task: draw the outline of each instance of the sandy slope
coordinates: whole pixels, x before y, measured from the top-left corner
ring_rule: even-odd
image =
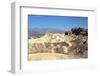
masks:
[[[39,53],[35,54],[29,54],[29,60],[28,58],[29,61],[36,60],[53,60],[66,59],[74,59],[75,57],[67,55],[56,53]],[[78,58],[77,56],[76,58]]]

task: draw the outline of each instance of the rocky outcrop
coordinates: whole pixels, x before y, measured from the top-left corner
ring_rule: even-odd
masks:
[[[29,39],[29,51],[28,52],[29,54],[34,53],[60,53],[69,55],[73,55],[83,57],[87,57],[88,45],[87,40],[87,36],[79,35],[78,36],[73,34],[69,35],[61,34],[57,33],[53,34],[52,33],[48,33],[43,36],[39,38],[33,38]]]
[[[57,34],[59,33],[54,34],[50,33],[47,33],[47,34],[40,38],[34,39],[35,38],[29,39],[29,53],[41,53],[39,52],[44,53],[44,52],[55,53],[67,53],[68,52],[68,48],[72,45],[71,44],[69,41],[73,38],[67,37],[63,34]]]
[[[45,52],[50,53],[67,53],[68,51],[69,45],[65,42],[61,42],[59,43],[37,43],[29,44],[29,53],[47,53]]]
[[[80,37],[79,35],[77,39],[76,37],[76,39],[71,41],[72,45],[69,49],[70,53],[71,54],[82,57],[88,57],[88,49],[87,36],[84,36],[80,35]]]

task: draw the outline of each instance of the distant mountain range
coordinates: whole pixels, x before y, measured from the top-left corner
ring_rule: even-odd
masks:
[[[29,38],[31,36],[41,36],[48,32],[53,33],[64,33],[66,31],[64,30],[52,28],[32,28],[34,29],[30,29],[28,30],[28,34]]]

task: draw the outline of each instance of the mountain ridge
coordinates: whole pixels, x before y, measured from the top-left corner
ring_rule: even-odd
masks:
[[[66,31],[62,29],[50,28],[31,28],[33,29],[29,29],[28,32],[28,36],[32,36],[37,35],[35,36],[42,35],[43,35],[48,32],[51,33],[64,33]]]

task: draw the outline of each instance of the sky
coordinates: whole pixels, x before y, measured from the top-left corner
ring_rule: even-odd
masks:
[[[72,16],[57,16],[43,15],[28,15],[28,27],[29,29],[36,28],[53,28],[65,30],[69,30],[74,27],[78,27],[87,28],[88,24],[88,17],[84,17]]]

